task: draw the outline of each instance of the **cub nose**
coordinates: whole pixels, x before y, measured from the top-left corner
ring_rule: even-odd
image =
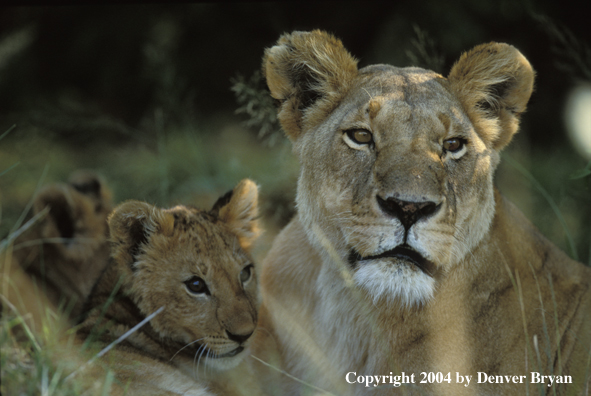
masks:
[[[228,336],[228,338],[240,344],[241,344],[247,340],[254,332],[254,331],[251,332],[247,334],[242,335],[234,334],[226,330],[226,332]]]
[[[406,230],[407,230],[421,218],[428,217],[437,212],[441,205],[430,201],[420,202],[415,202],[405,201],[394,198],[383,199],[379,196],[377,196],[378,203],[383,212],[390,216],[398,218]]]

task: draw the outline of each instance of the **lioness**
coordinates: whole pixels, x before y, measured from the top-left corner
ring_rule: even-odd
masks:
[[[300,383],[277,374],[282,385],[268,385],[270,394],[310,394],[309,386],[340,394],[429,394],[522,395],[543,392],[577,394],[589,392],[591,323],[591,269],[572,260],[541,235],[519,211],[493,188],[493,176],[501,151],[512,139],[533,89],[534,73],[528,61],[514,46],[498,43],[482,44],[463,54],[446,77],[422,68],[401,68],[380,64],[357,69],[357,62],[335,37],[321,31],[285,33],[265,54],[262,67],[272,96],[281,103],[277,115],[301,163],[297,194],[297,215],[276,239],[262,267],[261,282],[263,301],[259,325],[274,336],[261,331],[253,355],[275,362]]]
[[[184,206],[161,210],[145,202],[129,201],[118,206],[108,218],[112,259],[90,294],[86,307],[89,314],[78,329],[78,335],[85,339],[98,340],[100,346],[107,346],[147,318],[148,322],[134,332],[105,356],[118,381],[116,390],[127,389],[127,395],[206,395],[211,394],[197,381],[212,377],[210,373],[235,367],[247,353],[251,338],[257,324],[258,304],[258,289],[253,262],[248,252],[259,231],[257,216],[258,189],[253,182],[247,179],[237,185],[234,190],[219,199],[210,212]]]

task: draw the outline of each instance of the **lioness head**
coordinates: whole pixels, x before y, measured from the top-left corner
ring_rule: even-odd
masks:
[[[132,299],[146,317],[164,305],[164,310],[149,322],[165,344],[169,345],[174,356],[178,353],[191,356],[191,362],[202,363],[214,368],[223,369],[236,365],[244,355],[256,326],[258,305],[257,282],[249,249],[259,232],[257,221],[257,187],[251,180],[243,180],[235,189],[219,199],[211,211],[206,211],[184,206],[177,206],[170,209],[161,209],[144,202],[129,201],[117,207],[109,219],[109,224],[113,246],[112,257],[125,279],[121,287]]]
[[[272,97],[280,101],[279,119],[302,164],[297,197],[299,218],[306,229],[310,240],[322,250],[323,240],[328,240],[351,271],[354,282],[375,299],[397,300],[408,305],[425,303],[432,295],[439,277],[463,259],[485,236],[494,214],[493,173],[499,161],[499,152],[512,138],[533,89],[534,72],[525,57],[511,45],[496,43],[483,44],[462,55],[446,78],[434,72],[418,68],[399,68],[388,65],[371,65],[358,70],[357,62],[332,35],[319,31],[286,34],[264,54],[263,69]]]

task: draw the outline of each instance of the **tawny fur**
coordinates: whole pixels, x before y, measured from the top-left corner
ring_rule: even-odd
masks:
[[[339,41],[327,33],[317,31],[286,34],[264,54],[263,66],[272,96],[283,101],[278,115],[302,165],[297,194],[298,214],[276,239],[264,263],[261,281],[263,304],[260,313],[260,330],[252,352],[306,383],[340,395],[365,395],[370,391],[362,385],[345,382],[348,371],[363,375],[415,374],[416,384],[396,388],[390,385],[371,389],[372,394],[450,395],[512,395],[537,394],[540,388],[529,383],[529,373],[572,375],[574,384],[543,389],[556,394],[587,394],[591,335],[591,269],[568,258],[534,228],[522,214],[493,188],[493,177],[501,149],[511,140],[533,89],[534,72],[526,59],[512,45],[495,43],[483,44],[461,56],[447,78],[425,69],[372,65],[359,70]],[[296,395],[314,392],[306,386],[259,364],[269,394]],[[417,204],[433,203],[433,211],[404,228],[400,216],[389,213],[379,199]],[[453,384],[419,384],[421,372],[474,375],[471,385]],[[430,274],[417,268],[409,258],[378,256],[404,244],[433,264]],[[477,371],[493,375],[526,375],[528,384],[475,384]],[[355,140],[355,130],[372,133],[369,145]],[[457,137],[465,144],[454,150],[444,150],[445,143]],[[302,92],[301,85],[313,92]]]
[[[49,185],[43,188],[34,199],[32,214],[36,215],[47,208],[49,211],[43,219],[14,243],[14,258],[31,278],[39,292],[46,294],[53,305],[61,307],[70,318],[74,320],[82,313],[82,307],[92,287],[107,264],[109,255],[107,217],[112,209],[111,192],[100,176],[90,171],[77,171],[70,176],[68,183],[60,183]]]
[[[88,316],[78,328],[79,338],[96,341],[101,348],[114,341],[151,314],[164,307],[161,312],[106,355],[103,360],[114,371],[118,387],[127,388],[127,395],[210,395],[209,389],[225,389],[224,379],[216,385],[217,373],[237,366],[247,354],[252,334],[256,329],[258,310],[258,295],[257,280],[249,250],[260,231],[258,225],[257,186],[246,178],[233,191],[220,199],[211,211],[206,211],[180,205],[169,209],[161,209],[144,202],[129,201],[118,206],[109,218],[112,259],[94,288],[87,302]],[[207,287],[200,292],[191,291],[189,284],[196,278]]]

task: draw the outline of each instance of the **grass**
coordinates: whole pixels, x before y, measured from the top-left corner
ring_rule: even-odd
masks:
[[[99,142],[86,147],[64,144],[52,139],[45,131],[17,128],[0,143],[0,169],[6,169],[17,162],[21,164],[2,176],[2,220],[0,224],[0,236],[6,236],[17,222],[34,193],[41,178],[45,184],[66,180],[71,171],[81,168],[93,169],[102,174],[113,191],[115,202],[121,202],[128,199],[139,199],[164,207],[182,203],[205,208],[211,207],[217,198],[232,188],[243,178],[253,178],[260,186],[261,206],[269,235],[275,233],[278,227],[283,226],[292,215],[298,169],[298,165],[287,144],[279,144],[272,148],[261,145],[256,138],[237,124],[205,126],[201,132],[192,129],[178,130],[161,135],[142,144],[128,141],[122,144]],[[47,174],[42,178],[45,167]]]
[[[120,143],[96,141],[86,146],[73,145],[56,140],[46,131],[30,128],[13,128],[0,139],[0,176],[2,184],[0,232],[0,258],[2,266],[2,295],[7,296],[6,287],[19,291],[7,274],[6,270],[14,239],[34,223],[35,219],[23,221],[32,198],[41,184],[65,180],[70,172],[79,168],[93,168],[103,175],[113,190],[116,203],[131,198],[144,200],[162,206],[169,206],[179,203],[192,203],[200,207],[208,207],[242,178],[249,177],[261,185],[261,204],[266,232],[255,254],[259,262],[270,246],[273,238],[292,214],[298,167],[289,145],[279,138],[271,148],[263,144],[236,122],[214,120],[194,128],[161,129],[154,136],[146,135]],[[569,178],[578,169],[585,169],[585,162],[577,158],[568,150],[557,150],[550,156],[546,153],[533,150],[519,139],[509,148],[499,168],[496,178],[497,185],[550,239],[571,255],[587,262],[590,258],[591,210],[588,206],[590,177]],[[0,334],[2,378],[2,394],[51,394],[70,395],[79,394],[85,385],[78,383],[77,378],[65,380],[74,369],[71,364],[56,364],[56,350],[72,343],[55,312],[41,304],[35,319],[4,302]],[[113,382],[113,374],[107,371],[98,383],[93,385],[92,394],[107,394]],[[535,364],[540,353],[546,352],[535,343],[530,346],[529,359]],[[90,360],[93,355],[74,353],[78,367]],[[520,289],[517,277],[516,290]]]
[[[3,285],[1,297],[3,310],[0,322],[0,372],[1,378],[0,393],[7,395],[79,395],[81,390],[77,383],[65,382],[65,372],[72,369],[78,356],[77,352],[69,355],[67,360],[56,359],[56,351],[72,350],[63,340],[65,328],[62,318],[52,309],[43,303],[43,297],[38,289],[31,290],[31,284],[16,281],[15,271],[8,273],[7,269],[10,251],[5,250],[0,258],[3,269],[2,277]],[[23,301],[25,294],[32,294],[37,297],[35,302],[29,298],[28,304],[37,303],[33,309],[27,310],[27,302]]]
[[[267,231],[254,255],[261,260],[278,231],[295,211],[293,206],[298,166],[278,128],[275,109],[268,93],[261,91],[261,78],[258,73],[248,79],[237,76],[233,88],[239,103],[238,113],[247,115],[246,127],[255,128],[259,137],[267,140],[272,149],[261,144],[229,115],[197,124],[194,119],[180,127],[168,124],[164,113],[181,112],[180,119],[191,107],[182,90],[182,81],[174,78],[178,72],[169,58],[171,50],[166,39],[167,25],[153,32],[146,48],[147,75],[154,81],[162,110],[155,110],[153,118],[145,122],[149,127],[117,142],[112,133],[107,140],[93,139],[87,144],[84,138],[75,139],[76,144],[55,138],[51,131],[35,127],[12,126],[0,135],[0,255],[3,309],[0,321],[0,339],[1,395],[75,395],[86,389],[73,374],[68,380],[67,375],[91,359],[94,352],[91,347],[88,355],[73,351],[74,361],[55,363],[58,349],[71,348],[71,339],[61,319],[52,308],[42,303],[42,295],[27,301],[27,295],[37,296],[35,285],[16,283],[17,277],[9,271],[14,240],[36,222],[36,218],[24,222],[32,198],[41,184],[66,180],[69,173],[78,168],[92,168],[104,175],[114,192],[116,202],[133,198],[147,201],[160,206],[170,206],[177,203],[191,203],[203,208],[212,205],[216,198],[231,188],[242,178],[251,177],[260,184],[263,218]],[[587,165],[564,146],[550,152],[532,148],[521,134],[507,151],[496,175],[496,184],[547,237],[573,257],[591,265],[591,162]],[[563,69],[574,76],[589,79],[589,48],[566,30],[544,17],[537,17],[553,39]],[[406,54],[412,63],[440,71],[444,62],[443,54],[437,53],[437,42],[426,32],[415,26],[416,38],[411,39],[411,48]],[[542,341],[549,345],[550,335],[546,329],[543,339],[528,342],[528,364],[539,367]],[[109,371],[91,389],[92,394],[108,394],[114,379]],[[522,296],[520,274],[511,274],[518,297]],[[25,314],[21,307],[32,304],[36,308]],[[544,322],[554,320],[556,330],[558,317],[543,316]],[[322,390],[309,388],[310,393]],[[525,324],[526,339],[530,340]]]
[[[54,140],[49,132],[30,128],[13,127],[3,134],[0,143],[0,166],[2,187],[0,219],[0,259],[3,308],[0,324],[1,366],[1,395],[77,395],[86,389],[92,394],[109,394],[114,378],[108,370],[90,389],[87,381],[80,382],[81,375],[73,375],[75,369],[92,360],[93,349],[83,352],[78,347],[72,349],[72,334],[65,332],[62,319],[49,304],[45,306],[43,297],[34,284],[22,283],[12,260],[13,243],[47,213],[43,212],[30,219],[24,220],[31,207],[32,198],[41,185],[65,180],[71,171],[81,168],[90,168],[101,172],[114,192],[116,203],[131,198],[144,200],[166,207],[179,203],[192,204],[203,208],[211,207],[217,198],[235,186],[239,180],[249,177],[261,184],[261,207],[264,213],[263,222],[267,231],[254,253],[259,262],[269,247],[273,236],[293,211],[293,199],[298,169],[287,145],[277,145],[272,149],[260,145],[255,137],[247,133],[237,124],[227,124],[219,128],[215,126],[216,133],[197,133],[193,130],[177,130],[166,134],[163,127],[154,139],[145,138],[143,143],[136,143],[139,139],[121,144],[96,143],[86,146],[71,145]],[[62,359],[65,350],[70,352],[76,363]]]
[[[495,176],[495,182],[501,192],[522,211],[525,215],[543,234],[572,258],[591,266],[591,204],[591,176],[572,178],[572,174],[585,168],[587,162],[582,158],[573,154],[573,150],[565,147],[555,149],[551,152],[530,147],[523,136],[518,135],[515,142],[503,152],[501,162]]]
[[[512,159],[509,155],[505,155],[504,159],[509,165],[513,167],[529,182],[530,182],[535,189],[546,201],[560,223],[560,224],[566,235],[566,239],[570,248],[569,252],[572,258],[578,261],[578,255],[574,240],[567,224],[558,206],[552,197],[528,170],[519,163]]]

